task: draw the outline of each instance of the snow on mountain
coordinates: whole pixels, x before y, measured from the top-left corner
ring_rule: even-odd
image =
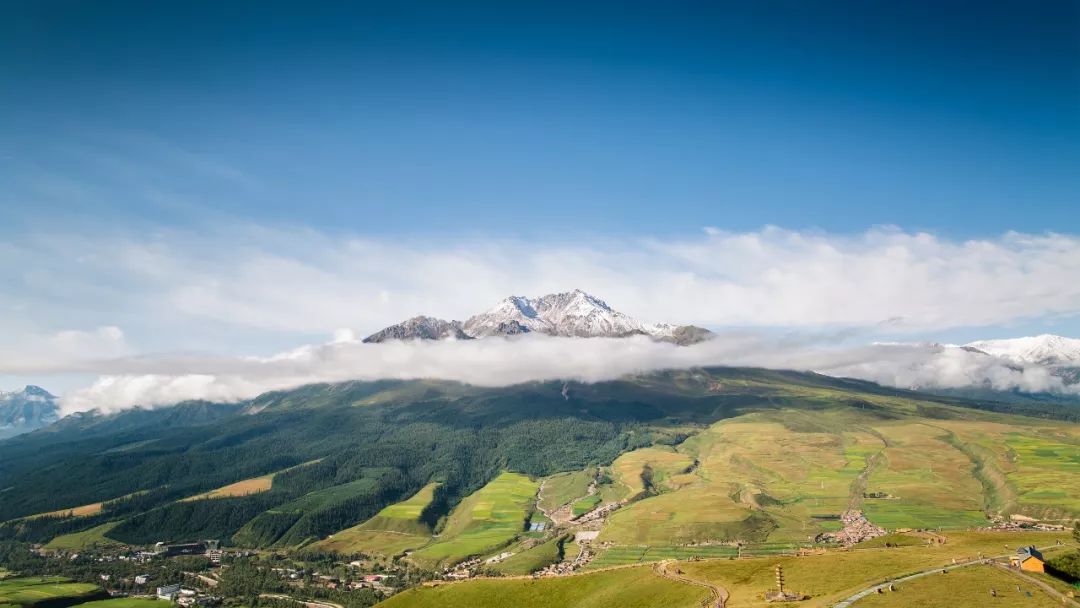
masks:
[[[369,343],[377,343],[392,340],[412,340],[416,339],[433,340],[452,338],[457,339],[471,339],[462,330],[462,324],[458,321],[448,321],[426,316],[416,316],[401,323],[390,326],[365,338],[362,342]]]
[[[535,299],[516,296],[508,297],[486,312],[472,317],[465,322],[464,328],[467,333],[475,337],[494,335],[503,335],[501,329],[510,324],[523,325],[528,331],[563,337],[618,337],[639,334],[662,338],[672,338],[676,326],[665,324],[652,324],[644,323],[614,310],[605,302],[580,290],[570,292],[546,295]]]
[[[12,392],[0,392],[0,439],[31,431],[50,424],[58,419],[58,413],[59,409],[55,397],[40,387],[28,385],[22,391]]]
[[[1052,366],[1080,366],[1080,340],[1055,335],[1043,334],[1044,335],[1007,339],[987,340],[972,342],[964,346],[982,351],[982,352],[1018,363]]]
[[[660,340],[684,344],[698,342],[711,336],[711,332],[700,327],[646,323],[614,310],[604,301],[581,290],[552,294],[533,299],[519,296],[509,296],[488,311],[471,317],[461,324],[423,317],[418,317],[383,330],[367,338],[364,342],[379,342],[390,339],[441,339],[450,335],[447,331],[432,331],[404,326],[417,319],[425,319],[429,326],[433,323],[449,324],[460,330],[465,338],[476,338],[533,333],[566,337],[622,337],[634,335],[645,335]]]

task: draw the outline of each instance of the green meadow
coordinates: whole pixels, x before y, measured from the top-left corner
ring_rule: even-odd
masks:
[[[507,544],[523,532],[525,522],[534,505],[538,484],[526,475],[504,472],[476,492],[467,497],[453,509],[440,533],[434,542],[412,553],[411,558],[422,563],[450,563],[472,556],[488,553]]]
[[[116,526],[119,522],[110,522],[79,532],[57,536],[44,546],[51,550],[59,550],[76,551],[91,548],[102,548],[121,545],[120,542],[110,539],[105,536],[107,532]]]
[[[314,548],[346,554],[361,553],[389,556],[397,555],[425,544],[430,540],[431,529],[420,520],[421,514],[433,499],[438,483],[432,483],[427,485],[407,500],[387,506],[369,520],[357,526],[335,533],[326,539],[314,544]]]
[[[75,583],[61,577],[31,577],[29,578],[12,578],[0,580],[0,604],[18,605],[27,608],[31,608],[40,603],[64,599],[68,599],[73,604],[88,599],[93,599],[106,594],[97,585],[85,583]]]
[[[589,467],[584,470],[557,474],[544,479],[543,490],[540,496],[539,506],[546,510],[551,511],[587,494],[590,483],[595,479],[597,471],[595,467]]]
[[[696,608],[707,594],[702,588],[664,579],[654,574],[649,567],[600,572],[577,576],[539,579],[495,580],[481,580],[412,589],[393,596],[378,606],[388,608],[476,608],[481,606],[492,608],[567,608],[654,608],[658,606],[669,608]]]
[[[83,603],[79,605],[79,608],[170,608],[173,603],[167,601],[147,598],[114,598],[116,599],[101,600]]]

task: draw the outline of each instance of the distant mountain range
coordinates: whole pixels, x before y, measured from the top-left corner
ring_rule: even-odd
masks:
[[[968,343],[964,347],[976,350],[1020,364],[1030,364],[1048,366],[1080,366],[1080,340],[1054,335],[1045,334],[1037,336],[1008,339],[985,340]]]
[[[426,316],[418,316],[383,329],[365,338],[363,342],[378,343],[393,340],[409,340],[476,339],[495,336],[509,336],[534,333],[552,336],[589,338],[596,337],[618,338],[637,335],[647,336],[657,340],[683,345],[696,343],[712,337],[713,333],[701,327],[663,323],[647,323],[612,309],[606,302],[581,290],[575,290],[570,292],[551,294],[535,298],[516,296],[507,297],[490,310],[473,316],[463,322],[454,320],[449,321]]]
[[[46,426],[59,419],[59,408],[56,402],[56,397],[40,387],[28,385],[22,391],[12,392],[0,392],[0,439],[31,431]]]

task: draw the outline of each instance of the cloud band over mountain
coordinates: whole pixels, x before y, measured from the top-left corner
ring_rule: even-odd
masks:
[[[41,379],[48,375],[108,376],[85,390],[68,394],[68,408],[117,407],[199,397],[234,400],[262,390],[312,381],[383,377],[441,377],[485,384],[552,378],[602,379],[638,370],[691,365],[736,364],[830,371],[902,386],[933,382],[949,386],[965,376],[1007,387],[1053,388],[1057,379],[951,353],[915,361],[894,349],[884,355],[836,347],[833,337],[936,332],[961,327],[995,328],[1025,320],[1070,320],[1080,309],[1080,237],[1060,234],[1017,234],[960,241],[930,234],[879,228],[856,236],[774,229],[742,233],[707,230],[698,236],[612,239],[579,237],[546,242],[456,238],[394,241],[252,226],[231,226],[202,233],[149,231],[144,235],[32,233],[2,244],[0,329],[8,338],[0,351],[0,376]],[[508,344],[484,341],[478,344],[360,346],[345,342],[302,349],[287,356],[254,359],[251,354],[281,352],[347,327],[362,336],[418,312],[460,319],[510,294],[556,292],[582,286],[635,317],[698,325],[720,330],[722,339],[684,350],[638,340],[573,343],[543,340]],[[778,329],[798,337],[798,349],[772,337]]]

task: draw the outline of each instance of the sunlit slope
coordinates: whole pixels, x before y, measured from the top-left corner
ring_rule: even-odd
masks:
[[[1022,513],[1045,515],[1080,512],[1080,484],[1077,431],[1074,425],[1044,426],[1031,420],[1015,419],[1009,424],[979,420],[930,419],[871,409],[845,407],[816,411],[780,410],[745,415],[717,422],[674,448],[647,448],[624,454],[612,464],[613,476],[638,496],[610,517],[599,538],[619,545],[658,546],[730,541],[806,543],[821,533],[840,528],[839,516],[850,508],[862,509],[871,521],[885,528],[964,528],[989,524],[988,516]],[[644,492],[643,470],[651,475],[650,492]]]
[[[538,483],[521,474],[504,472],[478,491],[465,498],[450,514],[436,541],[412,554],[412,559],[428,563],[445,562],[450,563],[472,555],[482,555],[508,543],[523,531],[525,523],[534,506]]]
[[[431,529],[421,518],[424,511],[433,500],[438,483],[430,483],[410,498],[382,509],[378,514],[360,525],[338,532],[315,544],[313,548],[346,554],[361,553],[390,556],[424,545],[430,540]]]
[[[679,583],[661,578],[646,567],[624,569],[563,578],[470,581],[465,583],[419,588],[403,592],[379,604],[380,608],[475,608],[479,607],[502,608],[567,608],[653,608],[660,606],[671,608],[696,608],[707,595],[703,588]]]

